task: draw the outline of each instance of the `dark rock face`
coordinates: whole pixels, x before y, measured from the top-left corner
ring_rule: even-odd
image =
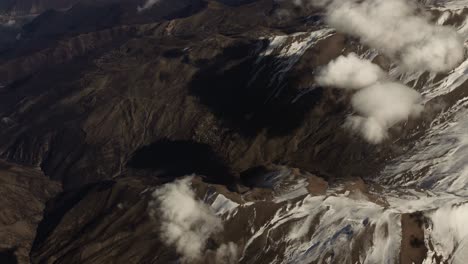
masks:
[[[150,170],[153,176],[173,178],[193,174],[197,174],[207,176],[206,180],[217,183],[221,183],[227,185],[234,183],[235,179],[231,173],[228,166],[216,155],[208,144],[203,144],[192,141],[170,141],[164,139],[143,147],[137,150],[127,164],[129,168],[137,170]]]
[[[14,250],[8,249],[10,250],[5,250],[1,252],[0,253],[0,259],[1,263],[10,264],[14,264],[18,263],[16,256],[14,254]]]
[[[330,98],[336,96],[319,88],[303,93],[314,85],[311,79],[314,65],[320,65],[337,56],[347,40],[337,35],[320,41],[315,48],[307,50],[302,58],[283,57],[277,60],[269,55],[257,62],[258,54],[266,49],[269,41],[258,41],[262,27],[255,29],[232,21],[242,21],[243,13],[247,9],[258,24],[279,23],[267,13],[274,8],[270,1],[262,1],[249,5],[242,5],[233,9],[211,1],[206,9],[190,17],[160,23],[123,25],[86,33],[74,32],[75,36],[56,36],[60,41],[53,42],[38,50],[34,40],[43,38],[35,33],[23,40],[14,51],[19,57],[9,59],[12,53],[5,56],[5,63],[0,66],[0,75],[7,85],[2,91],[2,114],[13,121],[2,132],[1,152],[3,157],[13,161],[39,166],[54,179],[60,180],[69,188],[111,177],[126,170],[127,163],[138,149],[162,139],[207,144],[234,175],[253,167],[273,162],[290,164],[326,174],[332,174],[324,162],[343,152],[334,150],[340,138],[327,140],[329,130],[340,126],[347,109],[338,102],[329,103]],[[275,66],[297,61],[296,66],[278,81]],[[47,25],[45,14],[32,23]],[[347,151],[350,141],[342,146]],[[229,21],[216,23],[221,18]],[[348,151],[356,151],[353,146]]]
[[[144,181],[129,179],[117,182],[104,182],[86,187],[79,191],[60,196],[52,201],[46,213],[49,217],[47,221],[43,221],[39,227],[32,255],[33,263],[49,263],[55,260],[61,263],[106,263],[110,262],[125,263],[152,263],[154,256],[164,252],[153,225],[147,213],[147,199],[141,197],[140,193],[146,188]],[[72,225],[65,224],[69,221],[74,221]]]

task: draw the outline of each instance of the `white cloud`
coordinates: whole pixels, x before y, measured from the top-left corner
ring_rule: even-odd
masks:
[[[417,10],[417,6],[406,0],[365,0],[361,1],[351,0],[336,0],[330,1],[312,0],[312,4],[327,7],[327,23],[339,31],[358,37],[365,44],[378,50],[389,57],[398,61],[405,70],[416,71],[446,72],[456,67],[464,59],[464,46],[463,39],[452,27],[434,25],[430,23],[426,17]]]
[[[147,0],[143,6],[138,6],[137,8],[138,12],[141,12],[146,10],[152,7],[162,1],[163,0]]]
[[[378,83],[357,92],[353,97],[351,102],[353,107],[358,114],[362,116],[375,118],[380,123],[388,127],[407,117],[415,117],[419,115],[422,110],[420,94],[414,90],[401,84],[390,82]]]
[[[331,62],[320,71],[316,77],[316,83],[323,86],[331,86],[336,88],[349,89],[361,89],[375,83],[381,79],[385,78],[386,74],[380,67],[367,60],[361,60],[355,53],[351,53],[346,56],[341,56]]]
[[[157,216],[161,225],[160,231],[161,237],[161,241],[168,246],[174,246],[176,250],[182,257],[182,261],[189,263],[202,257],[208,239],[215,233],[222,231],[223,227],[221,221],[207,205],[197,199],[190,185],[192,177],[188,177],[171,183],[166,184],[154,191],[152,195],[154,199],[149,204],[150,215]]]
[[[8,26],[14,26],[16,23],[16,21],[12,19],[8,20],[9,21],[5,24]]]
[[[421,95],[416,91],[408,87],[398,83],[392,82],[385,72],[377,65],[367,60],[361,59],[356,54],[352,53],[347,56],[340,56],[336,60],[332,61],[320,71],[316,77],[316,82],[320,85],[343,89],[358,90],[352,97],[351,103],[356,115],[348,118],[345,124],[345,127],[359,134],[370,143],[375,144],[380,143],[388,137],[388,129],[398,123],[413,117],[418,117],[423,110]]]
[[[361,42],[377,50],[398,62],[402,69],[408,71],[420,71],[445,72],[453,69],[463,60],[465,51],[463,39],[453,28],[431,24],[426,16],[420,11],[415,3],[403,0],[310,0],[307,3],[326,8],[326,20],[329,25],[340,31],[360,38]],[[388,137],[387,132],[390,127],[409,118],[419,116],[423,110],[420,94],[409,87],[391,81],[387,75],[378,66],[351,53],[347,56],[342,56],[331,62],[318,73],[315,80],[319,85],[344,89],[359,90],[352,98],[352,105],[356,115],[347,119],[345,127],[362,135],[369,143],[378,144]],[[296,0],[295,4],[305,4]]]
[[[387,130],[373,118],[366,118],[358,116],[351,116],[347,118],[347,119],[344,127],[356,133],[361,135],[367,142],[374,144],[380,143],[385,140],[388,136]]]
[[[387,130],[394,125],[413,117],[417,117],[423,112],[423,107],[420,94],[414,90],[401,84],[389,82],[375,84],[359,91],[352,96],[351,103],[353,108],[358,116],[348,119],[346,126],[359,133],[369,142],[374,144],[382,142],[387,136]]]
[[[463,204],[459,205],[452,205],[441,208],[427,215],[431,221],[431,227],[428,234],[429,241],[433,246],[436,253],[443,256],[449,263],[460,264],[467,263],[468,257],[468,229],[466,224],[468,217],[468,204]]]

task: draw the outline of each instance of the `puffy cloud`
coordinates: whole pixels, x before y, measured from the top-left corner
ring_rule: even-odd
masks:
[[[408,87],[401,84],[390,82],[385,83],[378,83],[361,90],[354,95],[352,99],[352,106],[359,115],[374,118],[387,127],[394,125],[395,123],[408,117],[415,117],[419,115],[423,109],[421,105],[421,97],[418,92]]]
[[[316,82],[321,85],[344,89],[359,90],[352,96],[351,103],[356,115],[348,118],[345,124],[345,127],[359,134],[370,143],[375,144],[380,143],[388,137],[387,132],[389,128],[398,123],[406,120],[410,118],[419,116],[423,110],[421,95],[416,91],[408,87],[398,83],[392,82],[385,72],[377,65],[367,60],[361,59],[356,54],[352,53],[347,56],[340,56],[336,60],[332,61],[319,72],[316,77]]]
[[[408,69],[419,70],[427,70],[435,72],[444,72],[454,68],[464,59],[464,47],[463,42],[459,35],[453,29],[439,27],[434,29],[432,34],[426,36],[427,40],[415,43],[404,48],[400,57],[403,66]]]
[[[421,103],[421,95],[416,91],[406,86],[392,82],[386,82],[382,83],[377,83],[359,91],[352,96],[351,103],[353,108],[358,116],[349,118],[345,126],[359,133],[369,142],[374,144],[382,142],[387,136],[387,130],[394,125],[407,119],[413,117],[418,117],[422,112],[424,107]]]
[[[195,260],[201,259],[208,239],[215,233],[222,231],[223,227],[221,221],[207,205],[197,199],[190,185],[192,177],[188,177],[171,183],[166,184],[154,191],[152,195],[154,199],[149,204],[150,215],[157,216],[160,220],[161,227],[160,229],[161,241],[168,246],[174,246],[176,250],[182,257],[183,261],[189,263]]]
[[[463,60],[465,53],[463,39],[453,28],[431,24],[425,15],[419,11],[417,5],[406,0],[311,0],[307,2],[326,9],[326,22],[339,31],[358,37],[365,44],[378,50],[389,57],[398,61],[403,70],[417,71],[445,72],[454,68]],[[420,94],[408,87],[391,81],[387,75],[378,66],[351,53],[347,56],[341,56],[324,67],[316,76],[316,82],[320,85],[344,89],[359,90],[352,98],[352,105],[357,115],[348,118],[345,124],[346,127],[362,135],[368,142],[376,144],[382,142],[387,136],[387,132],[390,127],[409,118],[419,116],[423,110]],[[296,1],[295,4],[305,4],[305,1]]]
[[[434,25],[429,22],[427,18],[417,10],[417,6],[408,0],[335,0],[331,1],[319,0],[311,0],[312,4],[325,7],[327,11],[326,21],[331,26],[342,32],[358,37],[365,44],[378,50],[389,57],[398,61],[405,70],[416,71],[446,72],[456,67],[464,59],[464,40],[452,27]]]
[[[466,221],[468,218],[468,204],[455,205],[451,205],[443,207],[428,214],[427,215],[430,220],[431,227],[428,230],[428,239],[437,254],[442,255],[449,263],[460,264],[466,263],[468,256],[468,229],[466,225]]]
[[[344,89],[361,89],[375,83],[386,76],[386,73],[378,66],[367,60],[361,60],[355,53],[351,53],[348,55],[339,57],[320,70],[316,77],[316,83],[323,86],[331,86]]]

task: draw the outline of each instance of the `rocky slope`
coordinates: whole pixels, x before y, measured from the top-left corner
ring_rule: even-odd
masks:
[[[298,8],[288,1],[164,1],[144,11],[137,11],[142,2],[116,1],[46,2],[15,1],[0,7],[7,12],[28,13],[54,8],[59,10],[44,12],[22,28],[20,36],[0,50],[0,157],[8,162],[0,179],[5,182],[5,195],[10,196],[0,215],[6,217],[0,227],[11,240],[0,247],[0,261],[27,263],[28,250],[32,263],[175,263],[184,261],[177,247],[168,246],[162,237],[159,224],[165,221],[153,192],[171,184],[174,179],[192,174],[198,175],[188,185],[221,221],[223,229],[208,238],[201,257],[188,263],[389,263],[444,263],[463,256],[465,239],[454,235],[452,248],[440,237],[438,208],[465,207],[464,140],[462,133],[466,88],[466,61],[453,71],[439,75],[423,73],[400,74],[389,59],[362,45],[356,39],[324,26],[323,10],[305,6]],[[351,113],[349,92],[316,86],[313,73],[333,59],[350,51],[374,60],[393,76],[421,91],[428,109],[419,120],[393,126],[390,138],[380,145],[371,145],[342,128],[346,118]],[[460,0],[444,4],[425,1],[438,24],[451,24],[466,38],[466,10]],[[45,202],[51,199],[37,228]],[[65,191],[58,195],[60,183]],[[20,227],[11,230],[12,222]]]
[[[43,216],[43,212],[46,202],[58,194],[61,190],[60,184],[49,180],[39,169],[11,164],[2,161],[0,172],[0,194],[2,198],[0,203],[1,207],[0,222],[0,235],[3,239],[0,243],[0,260],[4,263],[13,263],[16,258],[20,264],[29,262],[29,253],[36,234],[37,227]]]

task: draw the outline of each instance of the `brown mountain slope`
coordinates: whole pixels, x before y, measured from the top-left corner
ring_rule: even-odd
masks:
[[[357,181],[371,201],[375,196],[366,193],[366,183],[355,179],[375,176],[381,163],[406,147],[405,137],[416,124],[397,126],[403,139],[373,147],[343,130],[342,125],[350,111],[347,94],[341,90],[325,89],[314,84],[314,72],[341,54],[353,51],[361,53],[367,50],[355,40],[323,27],[321,10],[297,9],[284,2],[269,0],[235,2],[229,1],[180,1],[140,13],[136,11],[137,2],[89,2],[77,4],[67,11],[47,11],[23,28],[21,38],[0,52],[0,157],[12,163],[38,168],[54,182],[45,181],[44,193],[31,195],[40,201],[33,204],[34,221],[28,224],[25,239],[5,246],[0,257],[15,258],[14,252],[22,252],[18,260],[24,260],[44,203],[57,191],[57,184],[62,183],[65,191],[51,200],[38,230],[31,255],[34,263],[164,263],[178,259],[173,250],[163,246],[147,211],[149,189],[181,176],[196,173],[205,183],[198,181],[199,198],[208,196],[212,187],[239,202],[255,201],[260,203],[243,211],[241,228],[230,222],[225,237],[216,237],[209,246],[213,248],[231,240],[244,247],[249,239],[240,232],[253,226],[257,230],[280,209],[289,207],[288,201],[271,202],[272,191],[255,185],[254,179],[269,173],[269,168],[281,165],[297,168],[294,172],[305,177],[308,194],[321,195],[338,179]],[[270,248],[262,253],[266,263],[285,248],[272,240],[283,238],[280,231],[270,240],[261,235],[252,250]],[[404,253],[411,258],[426,250],[419,247],[417,252]],[[256,263],[254,254],[250,254],[244,263]],[[262,212],[253,224],[249,220],[257,211]],[[375,60],[382,65],[389,64],[384,57]],[[416,224],[405,218],[405,223],[412,227]],[[410,231],[420,238],[420,229]],[[411,237],[405,237],[405,243],[411,244]],[[15,245],[23,247],[22,251],[16,251]],[[33,186],[29,193],[41,188]],[[360,240],[371,236],[366,232]],[[8,208],[17,209],[13,203]]]

